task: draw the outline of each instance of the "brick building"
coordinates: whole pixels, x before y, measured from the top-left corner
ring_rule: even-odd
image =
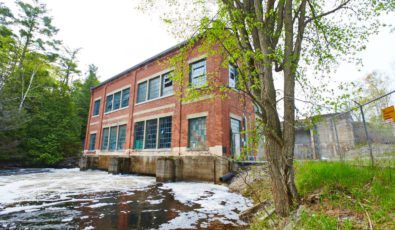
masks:
[[[246,96],[235,89],[236,69],[231,65],[227,68],[222,66],[223,58],[218,55],[208,55],[198,50],[199,44],[192,48],[187,56],[189,71],[185,78],[193,87],[198,87],[206,83],[211,84],[208,73],[214,76],[215,81],[234,89],[227,93],[226,98],[221,98],[214,95],[207,95],[192,101],[183,102],[175,94],[177,87],[169,77],[174,68],[164,64],[166,60],[174,56],[185,43],[181,43],[132,67],[92,88],[89,117],[87,126],[84,156],[108,157],[159,156],[192,156],[213,155],[217,156],[238,157],[247,137],[241,132],[252,124],[253,118],[253,106]]]

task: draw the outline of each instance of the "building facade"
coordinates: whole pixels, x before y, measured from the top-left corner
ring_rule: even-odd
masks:
[[[84,150],[84,156],[93,157],[116,157],[131,158],[135,156],[198,156],[207,155],[233,157],[237,159],[240,155],[247,136],[242,133],[248,127],[252,127],[254,118],[253,105],[247,97],[236,89],[236,68],[230,64],[227,68],[222,65],[223,59],[220,55],[208,55],[199,51],[198,44],[187,53],[188,73],[183,78],[189,82],[188,87],[198,87],[211,84],[211,79],[232,89],[227,92],[225,97],[217,97],[215,93],[199,97],[191,101],[182,101],[175,90],[183,90],[170,77],[175,68],[164,63],[175,55],[184,44],[179,44],[103,82],[91,90],[91,98]]]

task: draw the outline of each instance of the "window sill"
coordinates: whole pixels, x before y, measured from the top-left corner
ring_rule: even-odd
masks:
[[[129,106],[127,106],[116,110],[108,111],[110,112],[105,112],[104,115],[105,115],[115,112],[123,110],[129,108]]]
[[[189,152],[204,152],[205,150],[205,152],[209,151],[209,148],[201,148],[197,149],[187,148],[186,151]]]
[[[96,115],[92,116],[92,118],[96,118],[100,116],[99,115]]]
[[[171,152],[171,148],[163,148],[161,149],[133,149],[134,152]]]
[[[174,96],[174,92],[173,94],[171,94],[164,96],[149,100],[148,100],[134,104],[137,106],[137,105],[141,105],[147,103],[157,100],[169,97]]]

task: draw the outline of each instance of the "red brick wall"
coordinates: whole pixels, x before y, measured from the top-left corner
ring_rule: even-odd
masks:
[[[95,149],[101,149],[101,137],[103,127],[119,122],[116,118],[121,116],[121,120],[127,122],[126,145],[126,149],[133,148],[133,137],[134,120],[165,113],[173,113],[172,128],[172,148],[183,147],[187,147],[188,141],[188,115],[198,113],[207,112],[207,141],[209,147],[218,146],[226,147],[226,154],[230,155],[230,112],[240,117],[244,117],[245,111],[251,122],[253,118],[253,111],[251,102],[247,99],[244,103],[240,99],[244,98],[241,94],[235,91],[231,93],[224,99],[217,97],[213,97],[195,102],[185,103],[181,103],[177,96],[170,96],[153,100],[136,105],[137,83],[169,68],[163,64],[163,61],[173,56],[176,52],[172,52],[162,58],[132,71],[91,91],[91,104],[88,122],[86,143],[84,148],[88,150],[89,142],[89,137],[91,132],[96,132],[96,140]],[[104,114],[106,94],[130,85],[130,90],[129,107],[114,112]],[[219,56],[208,56],[206,59],[207,77],[210,83],[214,77],[216,81],[226,85],[228,82],[228,69],[221,66],[222,58]],[[94,99],[99,97],[101,98],[99,116],[92,117]],[[196,47],[189,54],[188,60],[193,59],[202,55]],[[184,80],[189,80],[189,76],[186,72]],[[155,109],[159,107],[168,107],[159,110]],[[156,111],[147,111],[152,109]]]

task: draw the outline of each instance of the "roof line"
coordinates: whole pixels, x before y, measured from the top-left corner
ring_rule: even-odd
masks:
[[[143,66],[160,58],[181,47],[186,45],[188,43],[188,39],[184,41],[179,43],[155,55],[131,67],[112,77],[91,88],[91,90],[98,88],[104,85],[121,77],[128,73],[137,69]]]

